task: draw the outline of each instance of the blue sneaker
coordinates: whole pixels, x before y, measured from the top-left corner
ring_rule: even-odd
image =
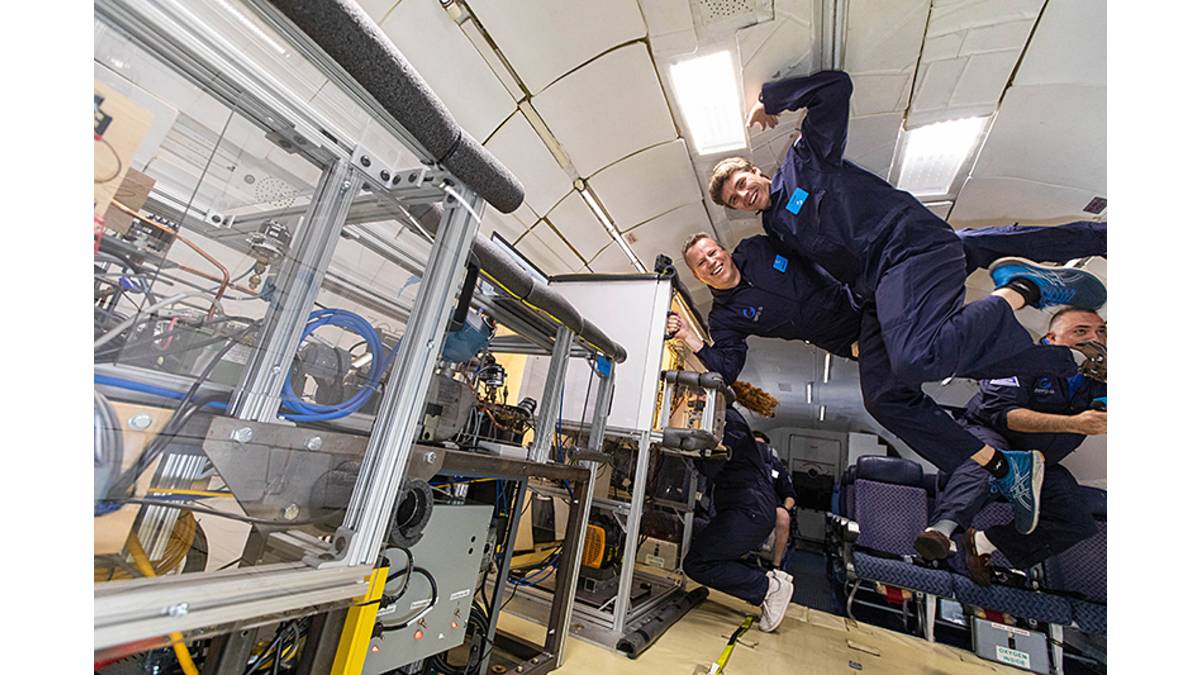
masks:
[[[1038,522],[1040,506],[1040,496],[1044,475],[1044,457],[1040,451],[1012,451],[996,450],[1003,453],[1009,464],[1009,472],[1002,478],[993,478],[992,481],[1000,494],[1005,497],[1012,507],[1015,527],[1020,534],[1027,535],[1034,531]]]
[[[1033,283],[1039,288],[1041,297],[1036,307],[1042,309],[1052,306],[1063,305],[1093,310],[1099,309],[1106,303],[1107,293],[1103,282],[1095,275],[1079,268],[1042,266],[1022,258],[1009,257],[997,260],[988,268],[997,288],[1001,288],[1015,278],[1023,278]]]

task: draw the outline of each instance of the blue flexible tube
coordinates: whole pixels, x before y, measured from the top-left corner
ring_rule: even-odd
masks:
[[[333,406],[304,401],[294,390],[289,372],[282,393],[283,405],[291,411],[282,416],[291,421],[321,421],[341,418],[355,412],[368,402],[379,386],[384,375],[399,349],[399,342],[388,354],[372,325],[362,317],[346,310],[336,309],[322,309],[312,312],[301,338],[301,342],[318,328],[327,325],[333,325],[355,332],[365,340],[373,357],[366,383],[348,400]],[[100,374],[94,374],[95,384],[117,387],[178,400],[184,398],[184,393],[162,387]],[[224,409],[226,404],[221,402],[211,402],[208,406]]]

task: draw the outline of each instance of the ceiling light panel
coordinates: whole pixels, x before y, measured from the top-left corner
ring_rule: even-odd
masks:
[[[742,106],[732,52],[724,50],[679,61],[669,67],[671,85],[695,152],[700,155],[738,150],[746,147],[746,134],[742,114]]]
[[[449,109],[458,123],[473,137],[480,140],[486,139],[516,109],[516,103],[468,39],[437,2],[402,2],[385,17],[380,27]]]
[[[572,189],[571,179],[561,167],[523,114],[519,111],[507,120],[493,135],[485,145],[521,182],[525,189],[525,200],[539,215],[544,215]]]
[[[581,176],[586,178],[604,167],[647,147],[677,138],[676,129],[647,49],[643,43],[635,43],[610,52],[557,81],[532,99],[533,105],[564,148]]]
[[[588,180],[589,184],[612,218],[618,230],[623,232],[666,212],[688,203],[699,202],[702,198],[694,167],[688,154],[686,144],[681,138],[677,140],[647,149],[605,169]]]
[[[601,222],[585,202],[579,192],[572,190],[564,199],[547,214],[547,218],[585,260],[591,259],[613,240]]]
[[[918,196],[948,195],[965,161],[975,149],[988,118],[976,117],[937,123],[906,131],[900,173],[897,186]]]

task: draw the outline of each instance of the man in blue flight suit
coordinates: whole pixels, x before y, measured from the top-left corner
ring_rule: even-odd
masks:
[[[728,460],[702,460],[696,462],[697,468],[713,483],[713,498],[716,514],[694,541],[683,563],[684,573],[697,582],[762,607],[758,626],[762,631],[773,632],[782,620],[794,592],[791,577],[779,570],[766,571],[742,559],[747,553],[757,550],[769,536],[775,524],[775,500],[767,446],[756,442],[744,417],[731,405],[727,408],[723,444],[730,452]]]
[[[761,432],[755,431],[754,436],[756,441],[768,448],[770,467],[776,501],[774,537],[772,552],[772,565],[774,569],[782,570],[782,561],[789,542],[791,525],[791,514],[796,504],[797,496],[790,473],[774,448],[770,444],[769,438]]]
[[[897,391],[906,384],[899,406],[911,406],[923,383],[957,375],[981,378],[1034,374],[1071,375],[1081,361],[1102,356],[1085,346],[1077,357],[1067,347],[1034,345],[1013,312],[1025,306],[1044,307],[1064,304],[1095,309],[1105,304],[1106,290],[1097,277],[1079,269],[1041,267],[1025,260],[1001,259],[992,266],[996,288],[990,297],[965,306],[964,244],[947,223],[927,210],[914,196],[844,159],[852,84],[847,73],[830,71],[765,84],[747,123],[773,127],[779,112],[807,108],[799,137],[772,179],[742,157],[717,163],[708,190],[716,204],[762,214],[763,230],[779,245],[815,262],[865,300],[859,337],[860,382],[870,412],[872,391]],[[1022,532],[1035,528],[1044,460],[1038,452],[1010,453],[961,435],[954,455],[965,453],[986,468],[1012,503]],[[892,428],[902,439],[909,430]]]
[[[713,345],[707,345],[676,317],[668,319],[667,333],[684,340],[708,368],[721,374],[728,383],[736,380],[746,360],[748,335],[808,341],[838,356],[852,356],[863,318],[855,293],[817,266],[760,235],[742,240],[731,255],[708,235],[697,233],[684,242],[683,258],[695,276],[712,289],[713,303],[708,319]],[[909,384],[889,372],[875,372],[871,387],[863,386],[866,410],[920,454],[948,474],[969,458],[978,455],[985,445],[958,425],[917,385]],[[1060,261],[1106,253],[1106,224],[1086,221],[1054,227],[1002,227],[957,231],[965,247],[964,275],[1013,253]],[[1036,510],[1031,520],[1036,525]]]
[[[1095,409],[1097,400],[1106,405],[1106,384],[1078,373],[1065,377],[1057,376],[1013,377],[983,381],[961,420],[964,427],[984,442],[1015,448],[1037,448],[1045,453],[1047,466],[1044,483],[1040,525],[1034,534],[1023,535],[1010,523],[977,531],[969,528],[971,521],[989,500],[988,475],[978,464],[965,463],[952,473],[935,506],[931,527],[920,535],[914,545],[923,557],[932,561],[948,557],[956,548],[950,537],[960,527],[967,527],[964,541],[968,571],[979,585],[991,584],[991,555],[998,550],[1017,568],[1027,569],[1091,536],[1096,530],[1092,515],[1083,509],[1076,480],[1060,462],[1090,435],[1106,434],[1106,412]],[[1068,346],[1090,340],[1106,344],[1106,323],[1096,312],[1069,307],[1053,316],[1045,340],[1047,344]]]

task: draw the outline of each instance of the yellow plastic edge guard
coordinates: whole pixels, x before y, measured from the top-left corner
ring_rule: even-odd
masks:
[[[375,569],[370,578],[369,588],[365,595],[355,599],[354,604],[349,607],[331,670],[331,674],[344,675],[361,675],[364,666],[379,604],[387,579],[388,567]]]

